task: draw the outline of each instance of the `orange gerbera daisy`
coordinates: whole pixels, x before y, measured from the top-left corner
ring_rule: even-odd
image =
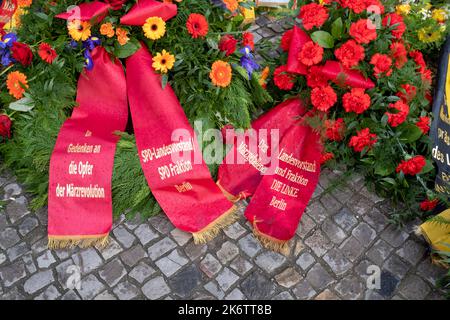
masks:
[[[18,6],[22,8],[29,7],[31,6],[32,2],[32,0],[18,0],[17,2]]]
[[[213,63],[212,68],[212,69],[209,76],[212,82],[215,86],[222,87],[226,87],[231,83],[232,75],[232,70],[230,64],[224,61],[218,60]]]
[[[29,88],[26,75],[18,71],[13,71],[15,72],[10,72],[7,77],[6,84],[7,87],[9,91],[9,93],[17,99],[21,99],[23,96],[24,91],[25,93],[25,88]]]
[[[128,36],[128,31],[124,29],[118,27],[116,30],[117,39],[120,45],[124,45],[130,40]]]
[[[236,11],[238,9],[239,5],[238,1],[236,0],[223,0],[223,1],[229,11],[230,10],[232,12]]]
[[[205,17],[201,14],[193,13],[194,14],[190,14],[186,23],[186,26],[188,30],[192,37],[193,38],[203,37],[207,35],[209,28],[208,22],[207,21]]]

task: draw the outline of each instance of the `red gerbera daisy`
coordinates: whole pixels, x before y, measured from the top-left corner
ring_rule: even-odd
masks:
[[[38,54],[42,60],[50,64],[52,63],[57,56],[57,54],[55,50],[47,43],[42,43],[39,45]]]
[[[186,23],[186,26],[190,35],[192,36],[192,38],[204,37],[208,34],[209,27],[208,23],[206,19],[202,14],[193,13],[191,14],[190,14]]]

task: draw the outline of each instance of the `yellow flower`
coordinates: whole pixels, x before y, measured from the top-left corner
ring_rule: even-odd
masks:
[[[396,6],[396,13],[400,15],[408,15],[411,9],[411,6],[408,4],[401,4]]]
[[[443,9],[434,9],[432,12],[432,18],[438,22],[440,23],[444,23],[447,19],[447,12]]]
[[[130,40],[128,36],[128,31],[124,29],[117,27],[116,30],[117,39],[120,45],[125,45]]]
[[[261,73],[259,80],[259,84],[264,88],[266,87],[266,81],[270,74],[270,68],[267,66],[266,66]]]
[[[164,50],[163,49],[161,53],[157,53],[153,58],[153,63],[152,65],[155,70],[160,72],[162,73],[166,73],[173,68],[175,60],[175,56]]]
[[[442,32],[439,30],[431,30],[431,28],[427,27],[423,28],[421,28],[418,32],[418,36],[419,40],[425,43],[430,43],[435,42],[441,39],[442,35]]]
[[[163,19],[159,17],[151,17],[146,20],[146,21],[142,28],[146,37],[152,40],[156,40],[164,36],[164,35],[166,31],[166,25]]]
[[[101,25],[100,29],[100,33],[103,35],[107,36],[109,38],[113,37],[115,34],[114,29],[112,24],[108,22]]]
[[[67,23],[68,24],[67,29],[68,27],[69,34],[74,40],[78,41],[82,40],[83,41],[87,40],[91,35],[91,25],[88,21],[72,20]]]

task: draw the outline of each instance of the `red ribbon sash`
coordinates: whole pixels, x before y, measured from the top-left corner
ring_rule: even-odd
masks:
[[[305,110],[301,104],[299,99],[290,99],[280,104],[260,117],[252,123],[252,129],[243,134],[234,137],[234,144],[232,149],[228,152],[224,161],[219,167],[217,183],[230,200],[235,201],[253,195],[262,177],[261,170],[265,171],[270,163],[266,163],[273,156],[273,150],[278,148],[279,141],[294,123],[296,118],[304,114]],[[256,165],[255,161],[249,161],[251,158],[250,154],[260,157],[265,163],[262,167]],[[273,129],[278,129],[278,133],[276,137],[270,134]],[[226,137],[226,141],[231,141],[230,137]],[[271,144],[275,141],[276,145]],[[267,146],[267,149],[263,147],[261,146]]]
[[[11,19],[17,9],[17,0],[3,0],[0,7],[0,29],[4,29],[3,28]]]
[[[264,246],[282,253],[288,253],[288,242],[295,234],[298,224],[319,180],[321,147],[318,134],[314,133],[310,127],[296,124],[291,127],[280,143],[278,154],[279,165],[273,172],[264,176],[258,186],[245,212],[245,216],[254,225],[254,233]]]
[[[193,130],[179,103],[178,99],[169,85],[162,90],[160,76],[152,70],[152,57],[143,45],[140,50],[127,60],[127,81],[129,101],[140,159],[145,176],[154,196],[171,221],[178,229],[193,233],[195,242],[203,242],[215,236],[222,226],[230,223],[234,218],[235,206],[227,200],[214,182],[204,161]],[[180,131],[181,137],[176,137],[176,131]]]
[[[105,242],[112,225],[112,210],[111,181],[116,144],[119,138],[113,132],[124,130],[127,122],[127,105],[125,76],[121,64],[117,60],[113,63],[104,49],[100,47],[93,50],[94,69],[80,76],[78,84],[77,97],[78,106],[73,110],[72,117],[63,124],[57,139],[50,163],[50,171],[48,211],[48,221],[49,247],[55,247],[80,244],[87,245]]]

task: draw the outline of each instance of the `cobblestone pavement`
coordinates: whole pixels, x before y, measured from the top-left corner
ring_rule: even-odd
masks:
[[[436,281],[445,271],[431,264],[425,243],[411,232],[414,224],[398,231],[386,221],[391,208],[384,201],[365,189],[362,178],[356,176],[346,185],[331,193],[323,192],[337,173],[324,171],[316,192],[305,213],[292,243],[291,254],[286,257],[262,248],[252,235],[251,229],[243,217],[207,245],[195,245],[191,236],[175,229],[163,213],[144,222],[138,218],[133,221],[120,220],[115,223],[110,243],[106,249],[80,249],[48,251],[46,235],[47,211],[30,212],[28,204],[30,199],[12,175],[4,174],[0,177],[0,198],[4,199],[0,214],[0,299],[248,299],[442,299],[442,295],[434,287]],[[275,39],[284,29],[283,22],[274,23],[262,15],[251,30],[255,32],[256,40],[263,38]],[[378,267],[381,275],[380,289],[368,289],[367,278]],[[241,212],[246,204],[241,202]]]
[[[79,249],[51,251],[46,248],[47,213],[45,209],[32,214],[28,207],[29,198],[12,176],[0,178],[2,197],[5,201],[0,213],[0,299],[253,299],[442,299],[441,295],[434,287],[435,280],[445,271],[431,264],[424,241],[416,237],[412,231],[413,224],[402,230],[397,230],[388,224],[386,215],[390,210],[386,202],[365,190],[361,177],[351,180],[347,185],[332,193],[323,193],[335,173],[325,171],[314,196],[304,215],[292,245],[291,253],[288,257],[263,249],[252,235],[250,227],[243,217],[206,245],[195,245],[190,235],[175,229],[163,213],[143,222],[138,218],[133,221],[120,220],[115,223],[110,243],[106,249]],[[368,289],[366,280],[371,272],[370,266],[378,266],[381,271],[381,289]],[[81,274],[77,279],[77,269]],[[82,286],[73,288],[78,283]]]

